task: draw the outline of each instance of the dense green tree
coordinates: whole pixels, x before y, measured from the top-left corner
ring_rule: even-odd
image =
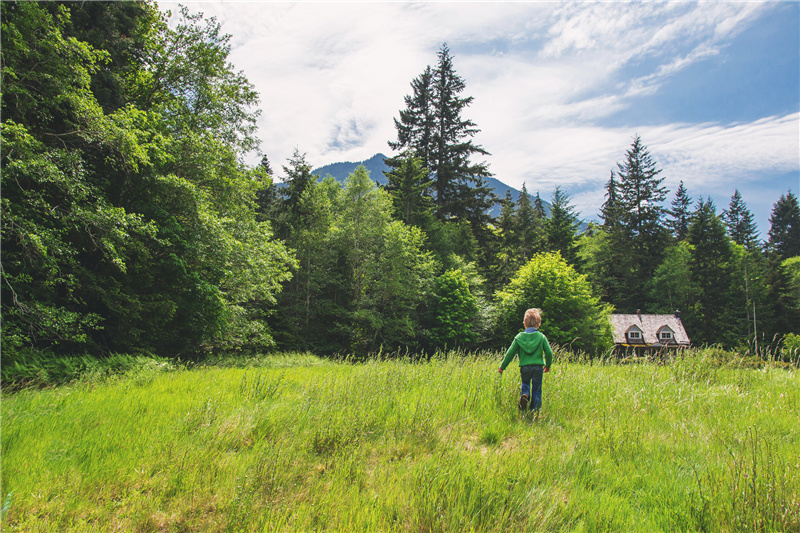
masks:
[[[170,30],[153,4],[112,3],[72,4],[3,2],[2,7],[3,119],[2,168],[3,190],[3,280],[12,297],[3,299],[3,349],[31,347],[100,352],[145,350],[168,355],[195,353],[204,349],[270,345],[270,334],[263,326],[264,314],[285,280],[291,260],[284,247],[272,240],[269,225],[255,220],[256,172],[241,165],[242,153],[255,147],[256,94],[243,76],[232,72],[226,60],[230,45],[216,23],[184,12],[178,24]],[[93,21],[105,21],[114,27],[96,28]]]
[[[734,242],[743,246],[752,252],[758,250],[758,231],[752,215],[737,188],[731,198],[728,209],[723,212],[723,216],[727,226],[729,235]]]
[[[428,67],[412,84],[413,94],[405,97],[406,109],[400,111],[400,119],[395,121],[398,141],[388,143],[393,150],[411,150],[428,171],[429,195],[435,202],[434,214],[443,221],[467,222],[471,231],[479,246],[477,254],[485,266],[493,259],[491,253],[483,253],[492,247],[493,234],[490,227],[492,221],[489,211],[497,200],[485,181],[490,175],[486,163],[471,163],[471,157],[489,154],[481,146],[474,144],[472,139],[479,131],[473,121],[461,116],[474,98],[459,96],[465,90],[465,82],[455,71],[449,49],[445,43],[437,54],[438,62],[435,68]],[[394,169],[401,164],[400,156],[385,160]]]
[[[302,154],[295,148],[293,155],[288,162],[288,166],[283,166],[283,170],[285,174],[284,181],[286,185],[282,191],[283,199],[283,207],[288,217],[288,223],[290,226],[297,225],[302,225],[307,221],[307,217],[302,213],[301,204],[301,199],[305,191],[309,185],[317,180],[317,176],[312,173],[312,168],[310,164],[306,159],[306,154]]]
[[[657,268],[649,284],[650,300],[652,304],[650,311],[657,313],[672,313],[676,311],[686,312],[691,310],[694,304],[694,295],[697,289],[693,284],[690,265],[692,257],[692,251],[687,241],[679,241],[665,251],[663,263]]]
[[[419,228],[409,227],[401,222],[391,220],[391,198],[370,179],[365,168],[361,166],[345,180],[335,237],[341,250],[341,260],[347,267],[347,299],[349,306],[346,314],[338,320],[336,326],[348,339],[348,347],[356,353],[365,353],[383,347],[396,348],[402,345],[413,345],[425,281],[432,276],[433,267],[430,255],[422,252],[423,237]]]
[[[477,298],[471,291],[466,277],[461,270],[448,270],[435,279],[433,296],[435,303],[432,330],[432,340],[435,346],[441,348],[470,348],[478,339],[478,332],[476,328],[476,321],[479,311]]]
[[[732,332],[736,326],[732,321],[729,305],[729,291],[733,283],[733,254],[730,241],[726,233],[724,224],[711,199],[701,200],[693,213],[687,240],[691,248],[690,271],[690,280],[694,287],[692,310],[685,319],[692,332],[693,343],[719,343],[730,344]]]
[[[519,245],[519,251],[522,263],[526,263],[535,254],[545,250],[544,217],[536,217],[534,209],[525,183],[523,182],[517,204],[517,209],[515,214]]]
[[[769,221],[771,225],[769,232],[768,248],[771,252],[784,259],[800,255],[800,208],[797,197],[789,190],[784,196],[784,193],[774,205]]]
[[[577,267],[579,262],[576,232],[579,224],[574,208],[570,203],[570,196],[558,185],[554,191],[551,204],[550,216],[546,219],[545,229],[549,251],[559,251],[561,255],[572,267]]]
[[[409,225],[415,225],[424,229],[429,226],[433,207],[432,198],[427,194],[430,184],[427,171],[423,165],[422,160],[414,156],[411,151],[406,151],[396,159],[397,165],[385,174],[388,182],[385,188],[391,196],[395,218]]]
[[[498,286],[505,285],[510,279],[512,273],[516,271],[518,261],[520,244],[518,234],[518,229],[515,218],[516,208],[511,191],[507,190],[505,196],[500,202],[501,208],[500,215],[497,220],[496,230],[498,246],[495,254],[494,271],[496,280],[493,285]]]
[[[607,231],[611,231],[617,229],[621,223],[621,217],[619,199],[619,186],[615,180],[614,170],[611,170],[609,180],[606,184],[605,189],[605,200],[601,208],[600,216],[603,220],[603,226]]]
[[[437,125],[436,118],[436,104],[433,85],[433,72],[431,67],[427,66],[424,72],[411,82],[412,94],[404,97],[406,108],[399,112],[400,119],[395,118],[394,122],[397,133],[397,141],[388,141],[389,146],[394,150],[411,150],[414,156],[420,159],[422,166],[430,171],[433,167],[433,162],[435,158],[432,154],[434,147],[433,140]],[[399,158],[386,158],[386,164],[393,168],[397,167],[400,162]]]
[[[523,266],[509,284],[495,295],[495,331],[499,344],[509,342],[522,326],[522,318],[526,309],[537,306],[543,310],[543,322],[541,329],[552,343],[567,346],[593,354],[608,349],[612,344],[611,330],[608,315],[613,308],[600,303],[599,298],[593,294],[590,284],[585,276],[579,274],[557,253],[536,254],[527,264]]]
[[[617,164],[614,218],[618,218],[618,226],[611,229],[609,243],[611,249],[604,259],[603,268],[605,272],[602,277],[608,281],[605,291],[609,300],[623,312],[629,312],[646,307],[648,296],[647,286],[655,270],[662,261],[664,250],[668,244],[668,236],[663,223],[664,209],[660,204],[666,196],[666,190],[661,184],[664,179],[648,151],[637,134],[626,154],[625,162]]]
[[[772,306],[769,300],[769,289],[767,285],[767,276],[768,262],[759,248],[751,250],[740,244],[732,242],[731,284],[728,290],[728,309],[726,313],[735,324],[731,336],[731,341],[739,340],[741,344],[752,341],[757,332],[764,334],[769,329],[774,317]]]
[[[671,204],[672,209],[668,211],[669,218],[666,223],[668,227],[672,230],[674,238],[679,241],[683,240],[687,237],[691,211],[692,200],[687,191],[682,180],[681,181]]]

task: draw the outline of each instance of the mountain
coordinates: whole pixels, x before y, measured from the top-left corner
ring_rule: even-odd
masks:
[[[388,183],[384,171],[388,171],[389,167],[384,162],[386,156],[379,153],[369,159],[359,162],[339,162],[323,166],[311,172],[321,177],[329,175],[341,183],[349,175],[361,164],[369,171],[371,179],[380,185],[384,185]],[[488,178],[486,181],[488,186],[499,199],[503,199],[507,191],[511,191],[513,200],[517,201],[521,192],[494,178]],[[490,212],[492,216],[497,217],[500,213],[500,206],[496,204]],[[550,204],[543,201],[546,214],[549,214]]]

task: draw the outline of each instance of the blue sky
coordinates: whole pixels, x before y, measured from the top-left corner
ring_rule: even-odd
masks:
[[[482,129],[473,140],[492,153],[484,159],[497,179],[519,189],[524,181],[528,189],[548,200],[557,184],[567,191],[583,219],[595,219],[603,200],[603,186],[637,133],[662,171],[670,201],[681,179],[694,199],[711,196],[721,212],[738,188],[757,221],[762,238],[766,238],[772,204],[787,190],[800,193],[800,2],[629,3],[615,2],[383,2],[261,2],[207,1],[183,3],[191,9],[217,18],[232,37],[231,63],[249,78],[261,95],[260,146],[278,170],[297,148],[314,167],[340,161],[362,161],[377,153],[391,154],[387,141],[395,139],[394,122],[413,79],[436,60],[436,51],[446,41],[473,103],[464,114]],[[177,12],[177,3],[160,2],[161,8]]]

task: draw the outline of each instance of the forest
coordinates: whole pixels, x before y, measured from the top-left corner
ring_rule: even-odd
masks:
[[[410,82],[410,90],[394,121],[397,137],[389,140],[388,185],[378,187],[362,166],[341,183],[328,176],[319,180],[302,150],[276,168],[257,138],[260,98],[245,74],[229,63],[230,39],[215,20],[181,7],[178,24],[171,25],[153,2],[2,2],[2,332],[3,366],[43,353],[56,356],[134,354],[197,360],[216,353],[296,350],[322,354],[430,354],[443,349],[500,349],[519,328],[526,307],[544,309],[543,330],[552,342],[592,356],[612,347],[608,313],[680,313],[693,344],[777,350],[784,345],[797,346],[800,329],[800,205],[791,189],[774,201],[767,233],[760,233],[741,193],[733,189],[729,206],[717,206],[708,198],[692,198],[690,182],[671,192],[663,185],[665,177],[638,134],[608,176],[598,222],[583,227],[567,190],[529,192],[524,185],[520,199],[496,198],[487,186],[489,150],[473,142],[480,127],[466,117],[472,99],[445,43],[430,66]],[[496,203],[502,207],[497,218],[487,213]],[[258,166],[246,163],[255,153]]]

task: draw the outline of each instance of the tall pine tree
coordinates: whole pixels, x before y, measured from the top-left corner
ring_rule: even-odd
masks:
[[[438,53],[438,65],[434,68],[428,67],[412,84],[413,94],[405,97],[406,109],[400,111],[400,119],[395,119],[397,140],[388,144],[394,150],[410,149],[420,159],[430,174],[432,195],[436,205],[435,214],[441,219],[459,218],[470,221],[475,226],[481,227],[489,221],[485,217],[486,210],[497,202],[484,180],[491,176],[486,163],[471,163],[471,157],[489,155],[485,149],[473,143],[472,139],[479,131],[474,122],[461,116],[474,98],[460,96],[466,86],[464,80],[455,71],[449,49],[445,43]],[[393,167],[398,164],[396,158],[389,158],[386,163]]]
[[[672,230],[674,238],[679,241],[685,240],[688,233],[689,221],[691,214],[690,208],[692,201],[691,197],[689,196],[682,180],[681,181],[671,204],[672,208],[668,213],[670,218],[667,221],[667,226]]]
[[[612,251],[605,259],[606,278],[610,283],[605,292],[618,310],[630,312],[643,307],[647,301],[647,284],[662,261],[664,250],[668,243],[668,236],[663,224],[664,208],[660,205],[666,196],[666,189],[661,185],[664,179],[647,149],[637,134],[627,152],[625,162],[617,164],[616,204],[620,230],[611,232],[609,241]]]
[[[769,220],[770,224],[768,248],[771,252],[784,259],[800,255],[800,208],[797,197],[789,190],[786,195],[782,194],[778,201],[774,204],[771,216]]]
[[[747,207],[741,196],[740,192],[736,189],[731,199],[728,209],[723,212],[723,217],[726,223],[729,235],[734,242],[743,246],[750,251],[755,251],[758,246],[758,231],[753,216]]]
[[[732,266],[733,253],[722,219],[717,215],[715,206],[709,198],[705,202],[701,199],[692,217],[687,240],[691,247],[691,256],[689,265],[691,280],[696,289],[693,307],[687,319],[687,324],[692,332],[692,338],[695,343],[714,343],[729,340],[734,327],[732,323],[729,305],[729,289],[733,285]]]
[[[579,260],[577,250],[577,240],[576,233],[578,225],[577,216],[570,202],[570,196],[557,185],[552,198],[550,215],[545,225],[548,243],[550,251],[559,251],[564,260],[572,266],[578,266]]]

